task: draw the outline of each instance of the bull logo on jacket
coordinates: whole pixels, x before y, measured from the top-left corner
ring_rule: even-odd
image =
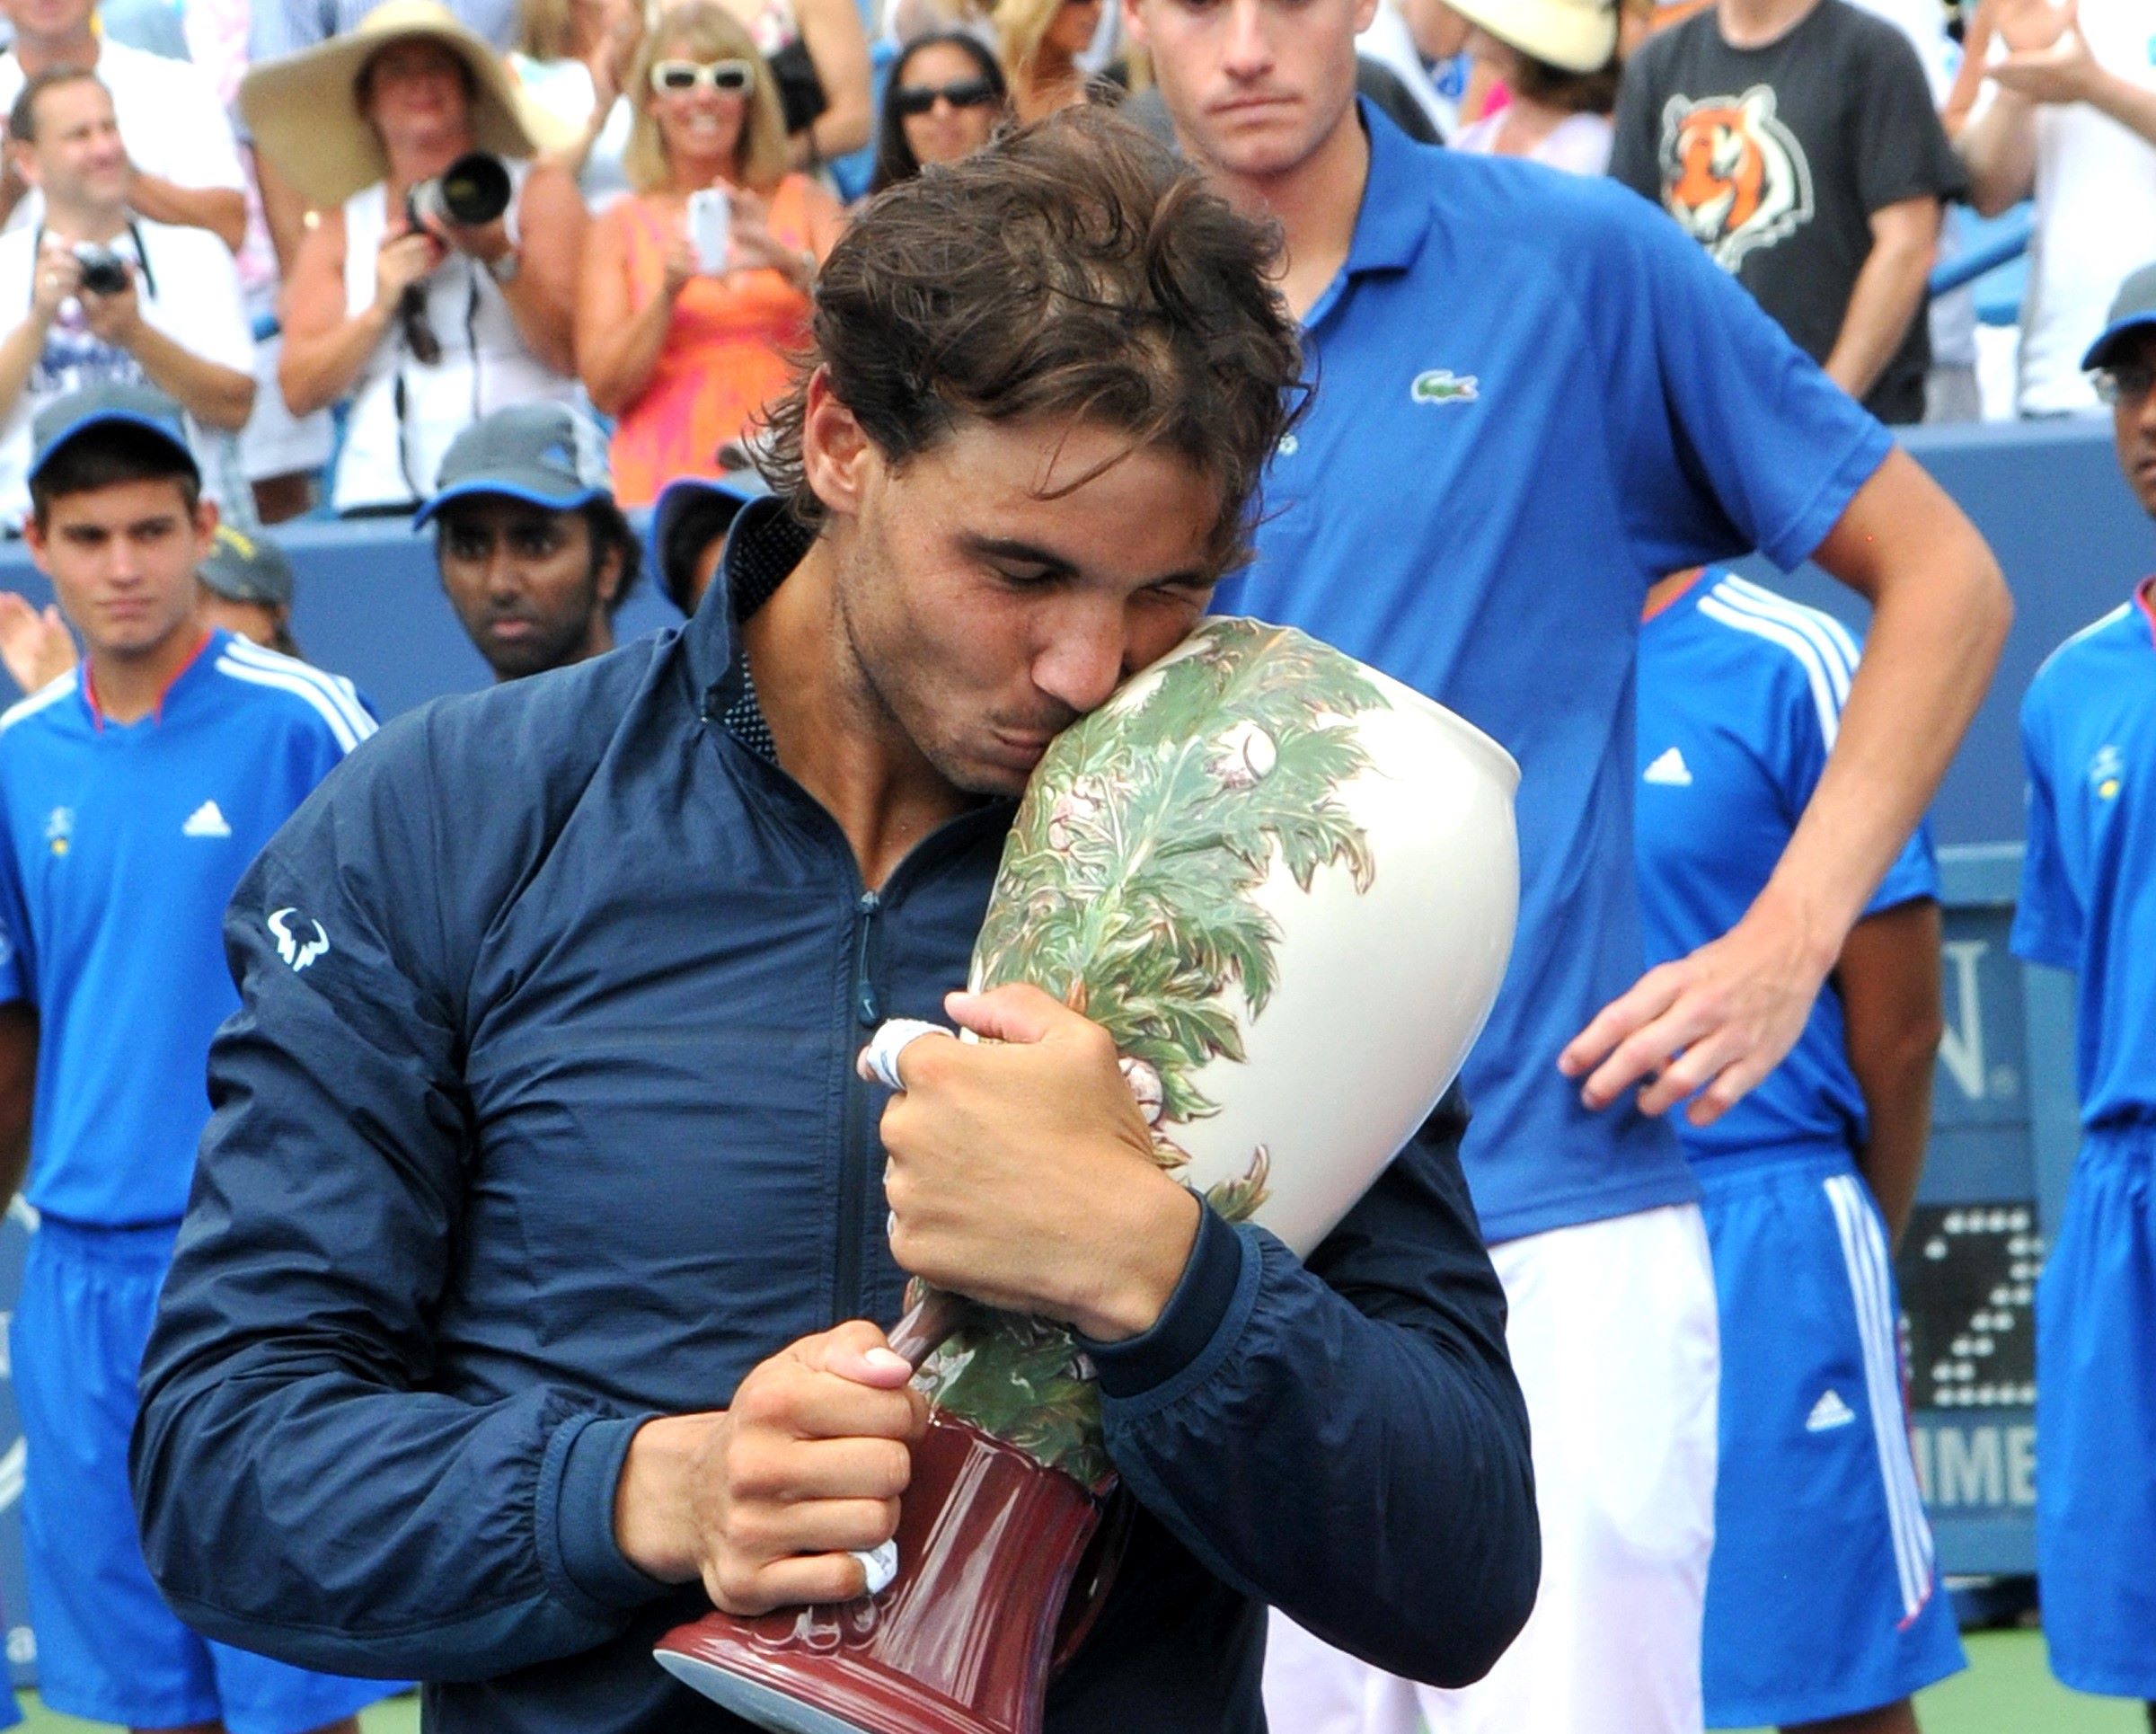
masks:
[[[1664,110],[1660,157],[1664,202],[1669,212],[1726,271],[1735,274],[1749,252],[1780,242],[1810,220],[1816,211],[1808,161],[1798,138],[1776,116],[1776,96],[1771,88],[1757,85],[1736,97],[1672,98]]]

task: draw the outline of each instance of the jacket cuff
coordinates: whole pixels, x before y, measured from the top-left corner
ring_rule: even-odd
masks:
[[[615,1542],[614,1518],[617,1486],[632,1436],[652,1415],[622,1419],[594,1417],[568,1423],[550,1440],[539,1490],[540,1544],[550,1579],[562,1581],[587,1601],[612,1613],[635,1607],[667,1592],[671,1587],[649,1576],[625,1559]]]
[[[1202,1207],[1200,1225],[1185,1269],[1168,1303],[1152,1326],[1135,1337],[1103,1343],[1082,1337],[1078,1340],[1094,1364],[1103,1394],[1115,1399],[1137,1398],[1175,1378],[1198,1360],[1219,1332],[1234,1303],[1242,1278],[1246,1250],[1243,1239],[1209,1204]]]

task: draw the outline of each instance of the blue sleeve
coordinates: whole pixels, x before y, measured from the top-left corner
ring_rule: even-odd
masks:
[[[1778,659],[1777,707],[1785,725],[1776,773],[1792,830],[1816,789],[1839,729],[1841,714],[1861,655],[1860,641],[1831,616],[1792,606],[1792,621],[1800,625],[1798,654]],[[1861,912],[1861,919],[1918,899],[1938,899],[1940,888],[1929,823],[1921,822],[1886,871]]]
[[[323,18],[323,7],[315,0],[256,0],[250,15],[248,59],[252,65],[289,55],[323,42],[332,31],[334,20]]]
[[[636,1420],[546,1385],[484,1403],[429,1391],[436,1316],[450,1287],[473,1148],[460,1057],[471,959],[451,955],[447,933],[482,931],[471,914],[503,890],[437,834],[424,713],[369,743],[303,805],[240,883],[225,932],[243,1006],[221,1031],[209,1060],[212,1118],[144,1367],[131,1467],[146,1559],[174,1611],[203,1634],[305,1667],[359,1675],[446,1680],[488,1676],[583,1650],[612,1635],[662,1587],[622,1565],[610,1547],[611,1489]],[[472,886],[455,922],[443,918],[442,886]]]
[[[1757,550],[1788,571],[1809,558],[1892,448],[1886,430],[1824,374],[1709,256],[1661,211],[1613,186],[1604,214],[1604,244],[1588,255],[1600,270],[1584,282],[1581,311],[1604,359],[1613,418],[1613,462],[1630,539],[1643,571],[1666,572]]]
[[[2019,898],[2010,939],[2010,951],[2021,959],[2065,969],[2081,969],[2087,915],[2072,884],[2063,859],[2055,794],[2051,777],[2051,758],[2038,694],[2033,690],[2022,709],[2021,733],[2027,778],[2026,838]]]
[[[36,1000],[36,973],[34,937],[28,916],[9,795],[4,778],[0,778],[0,1004]]]
[[[1231,1228],[1210,1212],[1182,1288],[1148,1337],[1096,1349],[1110,1453],[1135,1496],[1225,1583],[1281,1609],[1320,1637],[1390,1672],[1440,1685],[1463,1685],[1485,1674],[1526,1620],[1539,1579],[1540,1549],[1525,1411],[1506,1353],[1504,1298],[1482,1242],[1456,1157],[1464,1119],[1456,1091],[1306,1265],[1262,1229]]]

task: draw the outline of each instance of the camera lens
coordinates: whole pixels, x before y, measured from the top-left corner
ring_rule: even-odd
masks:
[[[127,263],[119,255],[110,249],[92,244],[82,244],[73,250],[81,268],[81,287],[85,292],[103,296],[119,293],[126,288],[130,279]]]
[[[455,160],[441,174],[413,188],[408,206],[415,223],[420,214],[438,222],[463,227],[478,227],[499,218],[510,202],[512,186],[508,172],[499,159],[486,152],[472,152]]]

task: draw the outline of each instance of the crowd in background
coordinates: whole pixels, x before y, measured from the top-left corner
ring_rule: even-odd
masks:
[[[570,402],[603,418],[622,502],[647,505],[668,477],[733,469],[805,332],[813,276],[858,199],[982,144],[994,128],[1078,103],[1121,104],[1139,125],[1171,131],[1144,58],[1106,0],[889,0],[884,10],[833,0],[393,0],[376,7],[321,0],[4,0],[13,42],[0,58],[0,102],[13,105],[0,196],[0,299],[23,314],[0,336],[0,519],[20,523],[29,421],[38,405],[87,382],[141,380],[170,392],[189,413],[213,495],[243,527],[318,513],[411,514],[430,492],[449,439],[480,414],[518,402]],[[1599,52],[1604,0],[1383,0],[1361,39],[1363,93],[1417,137],[1620,179],[1665,205],[1842,385],[1890,422],[2084,412],[2097,404],[2077,362],[2118,283],[2156,250],[2156,68],[2123,0],[1747,0],[1722,8],[1624,0],[1619,52]],[[1928,290],[1975,219],[2034,198],[2028,289],[2018,329],[1986,334],[1986,355],[2018,343],[2008,389],[1982,390],[1974,296]],[[460,221],[452,169],[477,151],[497,160],[496,212]]]

